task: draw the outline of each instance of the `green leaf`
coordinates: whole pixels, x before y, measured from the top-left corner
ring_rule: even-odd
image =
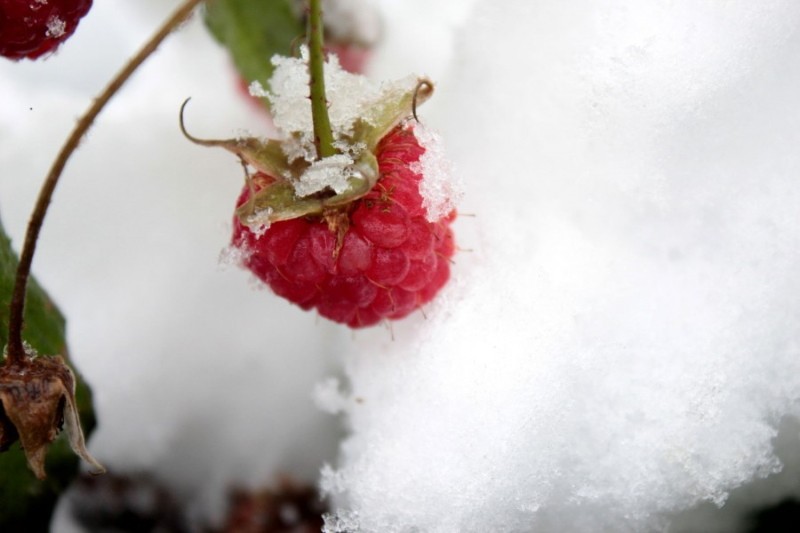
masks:
[[[271,76],[274,68],[271,62],[272,55],[291,56],[293,44],[303,37],[304,29],[300,19],[293,9],[294,0],[207,0],[205,21],[209,30],[220,43],[228,49],[240,74],[248,83],[257,81],[265,85]]]
[[[40,482],[28,468],[24,454],[17,443],[4,453],[0,453],[0,531],[24,531],[29,532],[48,531],[50,519],[58,497],[78,473],[79,459],[72,451],[64,436],[59,436],[48,449],[46,464],[48,478]],[[24,339],[41,354],[61,354],[68,360],[65,338],[65,320],[55,305],[38,283],[32,278],[29,283],[26,298]],[[7,339],[8,310],[16,272],[17,259],[0,221],[0,346],[5,346]],[[90,389],[76,371],[76,399],[85,435],[89,435],[96,424]]]

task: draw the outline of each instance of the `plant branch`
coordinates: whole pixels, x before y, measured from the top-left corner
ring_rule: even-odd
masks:
[[[6,364],[15,365],[24,363],[25,354],[22,338],[25,298],[31,265],[40,231],[55,188],[69,158],[78,146],[81,139],[104,107],[137,69],[157,48],[166,37],[190,16],[194,8],[204,0],[186,0],[170,17],[143,47],[111,81],[101,94],[96,98],[77,124],[61,149],[43,184],[29,222],[18,265],[9,313],[9,333]]]
[[[325,92],[324,73],[323,28],[322,19],[321,0],[309,0],[308,32],[310,91],[315,143],[318,160],[338,153],[333,145],[333,136],[328,111],[328,104]]]

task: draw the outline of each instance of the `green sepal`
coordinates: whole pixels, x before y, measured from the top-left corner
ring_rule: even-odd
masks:
[[[323,201],[324,208],[336,207],[350,203],[366,195],[374,186],[380,177],[377,159],[372,152],[365,151],[361,155],[359,159],[353,166],[357,173],[348,179],[349,187],[346,191],[327,198]]]
[[[345,205],[367,194],[377,182],[379,175],[377,159],[371,152],[364,152],[353,165],[354,173],[348,180],[348,188],[341,193],[332,195],[316,194],[306,197],[297,197],[293,183],[287,180],[278,180],[261,188],[246,202],[236,209],[236,215],[243,224],[250,225],[255,217],[259,224],[288,220],[311,215],[321,215],[328,209]],[[303,167],[308,168],[309,164],[305,163]],[[295,179],[299,179],[300,172]]]
[[[354,127],[353,142],[362,142],[374,153],[380,140],[400,123],[416,114],[416,107],[427,101],[433,95],[433,83],[424,78],[417,78],[413,87],[397,87],[386,93],[381,101],[375,104],[368,120],[359,118]]]
[[[312,165],[305,157],[297,157],[297,147],[303,147],[303,139],[308,139],[308,132],[284,132],[288,137],[288,141],[250,137],[222,140],[208,140],[195,138],[184,129],[183,112],[186,102],[181,109],[181,127],[184,134],[190,141],[205,146],[221,147],[235,154],[258,172],[268,176],[268,180],[259,179],[259,188],[235,211],[239,219],[245,225],[258,225],[312,215],[320,215],[329,209],[346,205],[368,194],[380,178],[379,168],[375,154],[380,140],[403,121],[415,116],[417,107],[429,99],[433,92],[433,84],[422,77],[406,82],[400,82],[386,91],[380,101],[371,103],[368,107],[369,116],[356,120],[349,135],[336,139],[336,146],[346,145],[356,152],[356,160],[351,166],[353,173],[348,179],[348,187],[340,193],[328,190],[315,193],[305,197],[296,196],[295,185]],[[306,146],[305,151],[313,153],[313,146]],[[294,149],[287,149],[288,144],[292,144]]]
[[[48,448],[46,466],[48,477],[44,480],[38,480],[29,468],[24,454],[18,443],[12,445],[10,449],[0,454],[0,531],[48,531],[50,519],[59,496],[79,472],[79,459],[72,451],[65,437],[60,435]],[[25,310],[25,340],[40,354],[61,354],[67,360],[65,333],[65,320],[56,306],[35,279],[31,278],[28,285]],[[0,222],[0,348],[7,343],[8,312],[17,266],[17,258]],[[84,432],[87,437],[96,425],[91,391],[79,373],[75,371],[76,385],[76,402]]]
[[[236,213],[242,224],[249,225],[253,223],[253,214],[265,214],[258,218],[260,223],[268,223],[297,218],[315,213],[320,213],[322,209],[321,200],[313,197],[309,198],[298,198],[295,194],[294,187],[287,181],[277,181],[261,189],[247,202],[237,208]]]

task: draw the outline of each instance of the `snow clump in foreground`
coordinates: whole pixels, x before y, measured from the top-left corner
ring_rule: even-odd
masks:
[[[350,435],[341,445],[339,460],[321,482],[332,493],[338,513],[328,517],[328,531],[397,532],[474,532],[497,531],[577,532],[665,530],[673,515],[703,502],[724,505],[731,490],[781,469],[772,445],[781,419],[800,414],[800,227],[797,210],[800,200],[800,6],[791,1],[703,3],[689,1],[565,0],[539,2],[482,0],[462,30],[450,78],[443,81],[441,120],[452,156],[467,181],[465,210],[477,216],[459,223],[475,229],[469,241],[459,240],[475,252],[456,256],[455,278],[426,319],[395,331],[395,342],[379,335],[360,337],[345,362],[349,383],[330,410],[345,408]]]

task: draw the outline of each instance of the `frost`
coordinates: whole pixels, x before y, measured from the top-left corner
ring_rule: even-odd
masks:
[[[349,188],[348,178],[352,176],[354,172],[352,166],[354,162],[353,158],[345,154],[336,154],[313,162],[300,177],[298,181],[293,183],[297,196],[304,197],[330,188],[338,194],[345,192]]]
[[[353,143],[348,141],[342,140],[338,140],[333,143],[334,148],[343,153],[349,154],[354,160],[366,149],[366,145],[361,142]]]
[[[425,151],[418,161],[409,166],[411,170],[422,175],[420,191],[428,220],[434,222],[439,220],[455,209],[463,195],[463,185],[462,180],[456,178],[456,174],[453,170],[453,163],[446,157],[441,138],[436,132],[420,123],[416,123],[414,127],[414,134]]]
[[[276,68],[269,82],[270,88],[268,96],[272,105],[272,109],[275,125],[284,132],[299,132],[303,134],[305,142],[313,144],[311,136],[313,126],[309,96],[309,78],[307,64],[309,55],[307,47],[302,46],[300,58],[276,56],[271,60]],[[326,94],[329,101],[329,114],[334,137],[339,138],[351,132],[355,120],[368,115],[370,108],[382,95],[381,85],[359,75],[348,73],[342,69],[335,55],[331,55],[325,65]]]
[[[258,98],[263,98],[268,96],[268,92],[266,90],[260,82],[256,80],[252,82],[248,87],[248,91],[251,96]]]
[[[245,263],[252,252],[246,247],[229,245],[221,250],[218,257],[218,264],[223,268],[231,266],[240,267]]]
[[[26,341],[23,340],[23,349],[26,356],[33,359],[39,356],[38,351]],[[8,356],[8,345],[3,346],[3,359],[6,359]]]
[[[51,16],[47,21],[46,25],[47,27],[46,36],[52,38],[58,38],[62,36],[66,33],[66,22],[56,16]]]
[[[407,92],[417,84],[417,77],[411,76],[395,82],[376,83],[363,76],[343,71],[335,55],[331,55],[325,65],[326,94],[329,102],[329,113],[335,147],[343,153],[320,160],[316,160],[311,109],[309,96],[308,47],[301,47],[300,58],[276,56],[271,60],[276,68],[269,82],[270,90],[263,93],[259,86],[250,89],[260,95],[264,94],[270,101],[275,125],[283,134],[282,148],[289,161],[304,160],[312,164],[294,184],[297,196],[304,197],[329,188],[337,193],[343,193],[348,187],[348,179],[353,173],[352,165],[366,146],[362,143],[354,143],[349,140],[357,120],[373,123],[384,110],[384,101],[393,94]]]
[[[324,523],[321,533],[358,533],[360,530],[359,513],[352,511],[345,511],[341,510],[335,513],[327,513],[323,515]]]
[[[412,76],[398,81],[380,83],[372,81],[363,76],[347,72],[342,69],[335,55],[331,55],[325,65],[325,79],[331,125],[335,139],[340,140],[350,134],[356,120],[361,119],[371,121],[381,109],[379,102],[388,94],[398,91],[406,91],[415,86],[417,78]],[[267,95],[271,103],[275,125],[286,134],[293,133],[299,134],[305,144],[313,146],[313,126],[309,96],[309,80],[307,67],[308,51],[307,47],[301,47],[301,54],[299,58],[276,56],[271,60],[276,68],[269,82],[270,89]]]
[[[268,211],[270,210],[264,210],[255,215],[248,218],[248,226],[253,235],[257,238],[261,238],[270,226]]]
[[[344,492],[346,488],[346,482],[342,473],[333,469],[329,464],[325,464],[321,469],[319,486],[321,495],[323,498],[329,495],[335,495]]]
[[[311,141],[313,134],[309,133],[302,133],[298,135],[289,137],[282,142],[281,147],[289,162],[293,162],[297,160],[304,160],[310,163],[316,160],[316,149],[314,145]],[[292,178],[291,173],[287,173],[285,178]]]
[[[313,396],[316,405],[323,411],[333,414],[345,411],[346,407],[350,406],[350,401],[346,395],[340,390],[340,383],[338,379],[331,377],[317,384],[314,389]]]
[[[264,234],[271,224],[270,217],[273,211],[271,208],[267,208],[255,212],[247,216],[245,223],[256,237],[260,237]]]

